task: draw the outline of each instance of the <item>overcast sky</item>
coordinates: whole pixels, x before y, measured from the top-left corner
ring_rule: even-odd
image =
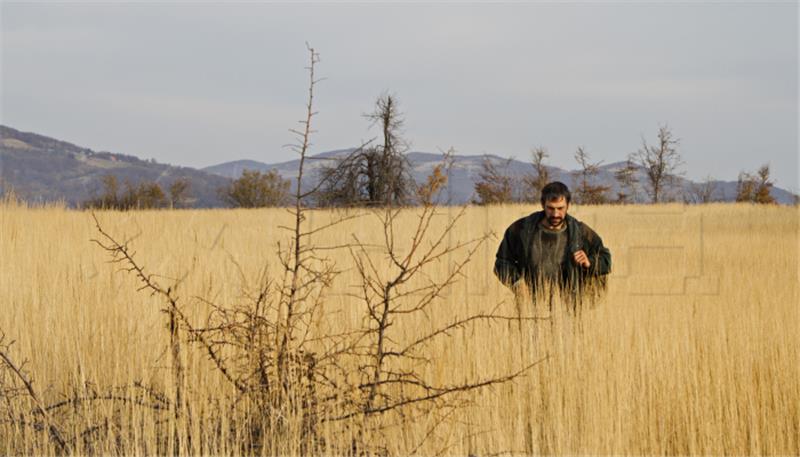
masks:
[[[550,152],[552,165],[574,169],[573,152],[580,145],[597,161],[616,162],[640,148],[643,138],[653,143],[660,125],[667,123],[679,139],[688,178],[714,177],[733,181],[741,170],[752,170],[768,162],[779,186],[798,191],[798,5],[793,1],[766,3],[707,2],[703,3],[588,2],[388,4],[338,3],[296,4],[255,2],[2,3],[2,92],[0,122],[14,128],[43,134],[97,150],[107,150],[180,165],[201,167],[238,159],[278,162],[295,158],[285,145],[294,139],[288,131],[303,115],[306,92],[307,41],[321,53],[318,75],[327,78],[317,87],[314,153],[353,146],[378,134],[363,117],[382,92],[396,94],[406,118],[405,135],[414,150],[433,152],[453,146],[460,154],[494,154],[528,160],[530,148],[544,145]]]

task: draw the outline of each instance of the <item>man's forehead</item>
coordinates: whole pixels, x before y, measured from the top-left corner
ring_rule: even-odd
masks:
[[[559,196],[559,197],[551,199],[546,201],[546,205],[549,206],[564,206],[567,204],[566,200],[564,196]]]

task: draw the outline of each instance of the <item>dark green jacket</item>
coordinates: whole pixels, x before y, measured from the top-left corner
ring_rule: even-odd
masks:
[[[590,227],[567,214],[566,219],[568,235],[565,260],[562,269],[561,286],[576,292],[593,280],[597,280],[601,285],[605,286],[605,277],[611,270],[611,253],[604,245],[601,238]],[[516,221],[509,226],[497,251],[494,272],[503,283],[510,287],[522,278],[533,291],[537,282],[537,265],[531,263],[531,242],[536,231],[541,229],[540,222],[545,216],[543,211],[538,211]],[[592,265],[588,268],[584,268],[573,261],[573,253],[583,249]]]

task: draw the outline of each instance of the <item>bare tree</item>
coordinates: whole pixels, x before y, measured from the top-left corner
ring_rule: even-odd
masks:
[[[474,203],[485,205],[488,204],[499,204],[514,202],[514,196],[513,179],[507,171],[512,160],[511,158],[505,160],[498,166],[492,158],[485,156],[482,162],[482,169],[479,175],[479,179],[475,184],[475,191],[477,198]]]
[[[598,184],[594,184],[597,178],[602,161],[595,163],[591,162],[589,154],[585,151],[583,147],[578,147],[574,156],[576,161],[580,167],[577,171],[573,173],[573,178],[577,183],[574,193],[576,202],[582,204],[602,204],[607,202],[606,193],[611,187]]]
[[[374,111],[365,116],[375,125],[380,126],[383,136],[383,146],[375,148],[375,155],[369,163],[368,170],[368,191],[371,202],[379,202],[385,204],[401,204],[408,201],[410,189],[406,171],[409,167],[407,160],[404,155],[408,148],[407,143],[400,136],[401,130],[405,122],[395,97],[385,94],[377,99]]]
[[[630,156],[630,160],[644,169],[647,179],[648,186],[646,189],[653,203],[659,203],[669,199],[669,190],[682,173],[679,168],[684,164],[676,147],[679,143],[678,139],[674,138],[671,129],[666,125],[659,127],[658,138],[658,144],[654,146],[649,145],[644,138],[642,148]]]
[[[619,185],[620,190],[617,195],[617,203],[624,203],[635,202],[637,197],[638,178],[635,176],[638,168],[630,158],[626,161],[624,166],[615,171],[614,176]]]
[[[119,206],[119,185],[116,176],[109,174],[102,176],[101,180],[103,187],[103,193],[95,203],[101,207],[110,208],[115,208]]]
[[[180,208],[185,206],[189,197],[189,193],[190,183],[188,179],[184,178],[180,178],[173,181],[169,188],[170,202],[171,207],[176,208]]]
[[[126,180],[125,185],[126,190],[121,200],[121,207],[128,209],[140,209],[163,208],[167,207],[167,198],[159,184],[155,182],[141,182],[135,186]]]
[[[324,184],[319,195],[318,200],[321,206],[366,206],[403,205],[409,203],[413,196],[414,182],[410,175],[410,165],[404,154],[408,148],[407,143],[401,136],[404,119],[395,96],[385,94],[376,99],[374,111],[365,115],[372,125],[378,125],[381,130],[383,144],[374,146],[362,146],[330,166],[322,167],[322,180]]]
[[[388,453],[379,436],[386,428],[404,424],[411,414],[438,415],[467,403],[462,393],[515,380],[544,359],[523,361],[505,373],[444,384],[432,381],[425,366],[435,361],[429,345],[479,322],[537,323],[542,317],[505,316],[492,309],[455,317],[447,324],[413,327],[438,306],[444,306],[446,290],[463,277],[467,265],[490,236],[487,232],[468,239],[454,239],[454,229],[462,220],[466,207],[453,216],[437,210],[436,195],[442,188],[444,163],[418,191],[427,197],[412,227],[400,226],[401,209],[388,206],[372,209],[382,226],[383,243],[367,244],[352,233],[352,242],[324,247],[313,242],[316,235],[354,217],[331,211],[331,222],[310,227],[306,201],[314,190],[304,191],[302,185],[312,129],[316,52],[310,47],[308,102],[295,147],[300,159],[292,206],[287,209],[293,221],[283,228],[290,235],[277,246],[280,268],[275,278],[263,271],[252,283],[234,260],[243,283],[242,294],[229,303],[217,303],[214,299],[185,293],[182,278],[170,279],[147,270],[133,252],[130,239],[119,241],[95,220],[98,236],[95,242],[110,254],[113,265],[137,278],[141,290],[158,297],[167,317],[172,384],[157,388],[136,383],[132,386],[112,386],[104,393],[89,388],[49,405],[43,403],[22,369],[7,356],[8,348],[0,335],[0,408],[9,403],[13,414],[19,411],[15,395],[37,404],[31,415],[11,415],[8,420],[28,429],[46,432],[60,454],[99,453],[105,448],[91,444],[100,437],[110,436],[106,442],[118,443],[129,425],[121,409],[141,406],[152,412],[155,441],[153,453],[178,455],[202,448],[207,432],[223,440],[222,449],[249,455],[318,454],[383,455]],[[332,314],[323,305],[326,293],[338,271],[324,253],[342,249],[349,251],[358,275],[358,292],[351,295],[363,311],[363,319],[351,329],[337,329],[325,324]],[[208,366],[220,377],[219,389],[201,393],[187,387],[190,379]],[[97,416],[85,417],[78,405],[103,400],[111,404]],[[413,455],[444,420],[439,418],[407,452]],[[182,362],[190,350],[198,350],[207,357],[210,365]],[[451,266],[443,278],[437,273],[443,261]],[[413,334],[397,334],[401,320]],[[7,390],[9,376],[17,381]],[[442,217],[449,217],[444,225],[436,222]],[[375,264],[386,259],[389,265]]]
[[[688,203],[696,203],[700,204],[718,201],[717,195],[719,190],[716,182],[711,176],[707,176],[704,180],[698,183],[691,182],[684,200]]]
[[[486,232],[471,239],[449,242],[451,233],[465,214],[466,206],[462,207],[446,224],[440,227],[433,223],[434,218],[446,215],[439,212],[437,204],[425,202],[418,214],[409,245],[401,248],[397,238],[400,210],[386,207],[374,213],[381,223],[383,230],[382,257],[389,259],[392,267],[386,272],[375,264],[375,245],[364,243],[354,234],[354,245],[350,250],[360,278],[359,291],[351,296],[364,304],[368,326],[363,330],[368,342],[363,355],[367,360],[360,365],[361,380],[358,386],[362,393],[356,409],[341,415],[336,419],[347,419],[359,415],[369,417],[394,412],[402,414],[412,407],[425,413],[453,405],[441,402],[457,394],[513,380],[546,358],[542,358],[505,375],[471,380],[450,385],[438,385],[426,379],[424,367],[433,361],[428,348],[435,340],[448,337],[453,331],[481,322],[501,321],[523,323],[550,319],[545,317],[505,316],[496,312],[497,307],[488,312],[479,312],[455,318],[447,324],[424,331],[404,343],[399,343],[403,338],[395,333],[399,323],[404,320],[415,322],[443,303],[443,295],[463,274],[464,269],[491,234]],[[428,266],[435,264],[448,257],[451,268],[444,278],[433,280],[426,272]],[[363,442],[359,445],[366,450],[381,453],[385,451],[368,442]],[[427,193],[436,193],[439,180],[429,180]],[[427,278],[420,284],[418,280],[421,276]]]
[[[741,172],[738,177],[736,202],[749,202],[763,204],[769,204],[776,203],[775,199],[771,194],[771,190],[774,185],[770,177],[770,168],[768,164],[764,164],[753,174]]]
[[[441,191],[448,183],[448,176],[454,162],[453,159],[454,150],[452,148],[443,153],[443,157],[441,163],[437,164],[426,178],[425,182],[417,186],[415,191],[417,199],[417,202],[425,206],[436,204],[435,198],[439,195]]]
[[[114,209],[122,210],[164,208],[168,206],[168,201],[166,196],[158,183],[151,181],[142,181],[136,184],[126,179],[123,185],[125,189],[121,189],[116,176],[108,174],[102,177],[101,181],[103,189],[100,195],[91,198],[84,203],[84,207],[91,208]]]
[[[764,164],[757,170],[757,183],[755,195],[755,199],[756,203],[765,204],[772,204],[777,202],[771,194],[771,190],[774,185],[770,177],[770,168],[768,164]]]
[[[183,411],[185,369],[180,362],[181,340],[186,339],[207,354],[217,371],[232,389],[233,398],[222,398],[230,407],[228,421],[242,428],[246,440],[242,450],[264,449],[275,437],[284,437],[289,441],[298,436],[302,437],[302,453],[312,453],[313,443],[317,442],[315,426],[319,421],[318,410],[312,406],[317,400],[315,370],[328,366],[308,349],[310,329],[316,324],[324,291],[330,284],[335,273],[332,262],[322,257],[310,242],[311,236],[326,229],[332,225],[308,229],[305,202],[309,194],[301,188],[312,129],[314,87],[318,83],[314,71],[319,55],[309,47],[310,59],[309,71],[310,79],[306,117],[300,122],[303,128],[291,131],[299,138],[293,147],[300,157],[297,183],[290,212],[293,217],[291,226],[280,227],[292,234],[289,242],[278,246],[278,255],[282,270],[279,280],[273,281],[264,275],[259,278],[254,291],[245,291],[244,302],[226,306],[202,297],[194,297],[194,307],[206,307],[208,314],[200,323],[193,322],[182,306],[177,292],[180,280],[169,286],[164,286],[136,260],[127,242],[118,242],[96,222],[101,238],[97,242],[127,271],[135,274],[142,284],[141,289],[162,297],[169,320],[170,342],[176,389],[171,405],[175,412],[174,427],[178,443],[189,433],[179,412]],[[337,335],[328,335],[326,339],[336,340]]]
[[[743,171],[739,173],[737,184],[736,197],[736,202],[753,202],[754,200],[756,183],[755,182],[755,178],[749,173]]]
[[[527,202],[535,203],[539,201],[541,196],[541,191],[550,180],[550,175],[545,162],[549,155],[546,148],[542,147],[538,147],[532,150],[531,149],[533,173],[526,176],[523,179],[527,192],[524,199]]]

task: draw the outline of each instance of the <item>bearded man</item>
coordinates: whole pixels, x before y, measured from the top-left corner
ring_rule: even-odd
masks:
[[[567,214],[571,198],[569,188],[561,182],[551,182],[542,189],[541,196],[542,209],[516,221],[509,226],[497,251],[494,273],[508,287],[515,288],[522,280],[533,293],[546,284],[560,288],[562,292],[567,292],[566,296],[580,299],[590,286],[605,287],[607,274],[611,272],[611,255],[598,234],[587,225]]]

